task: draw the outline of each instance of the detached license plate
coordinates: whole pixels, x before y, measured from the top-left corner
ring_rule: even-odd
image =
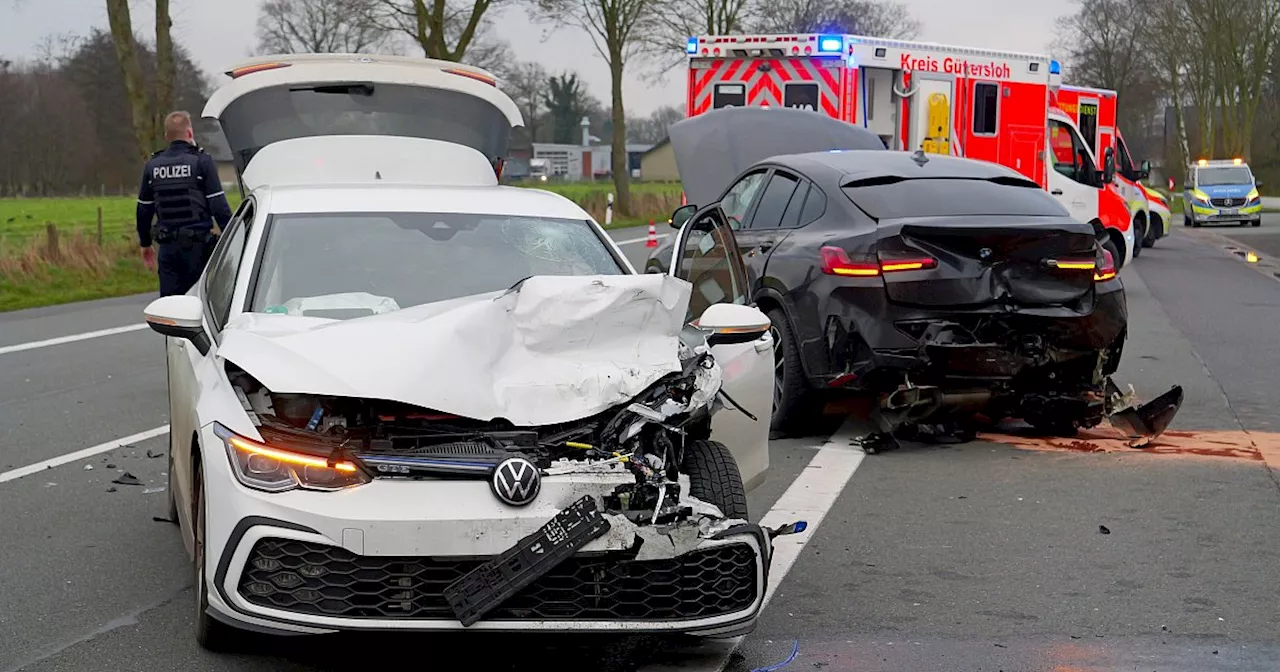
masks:
[[[551,521],[504,552],[478,567],[445,588],[443,594],[457,617],[465,627],[472,625],[489,612],[551,570],[593,540],[607,533],[611,525],[603,516],[592,497],[585,496],[557,514]]]

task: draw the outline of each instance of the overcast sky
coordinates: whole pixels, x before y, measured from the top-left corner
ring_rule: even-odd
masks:
[[[1074,0],[903,0],[922,25],[921,41],[1039,53],[1046,53],[1054,36],[1054,19],[1075,9]],[[199,65],[212,75],[223,72],[227,65],[245,56],[255,44],[255,24],[259,0],[171,0],[174,39],[187,47]],[[85,34],[94,26],[108,26],[104,0],[0,0],[0,57],[24,59],[36,55],[45,35]],[[520,10],[509,10],[496,17],[497,36],[511,44],[517,59],[538,61],[553,72],[569,69],[578,71],[595,97],[608,102],[609,70],[586,35],[566,28],[546,36],[543,29],[533,28]],[[643,115],[664,104],[683,105],[685,80],[675,71],[661,83],[649,83],[638,68],[627,77],[624,101],[630,115]],[[133,0],[134,26],[147,39],[153,38],[153,5],[150,0]]]

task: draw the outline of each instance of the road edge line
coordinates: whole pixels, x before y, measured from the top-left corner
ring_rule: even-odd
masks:
[[[108,451],[163,435],[168,433],[170,429],[170,424],[165,425],[100,444],[5,472],[0,473],[0,483],[11,481],[69,463],[84,459]]]
[[[135,324],[83,333],[5,346],[0,346],[0,355],[24,351],[118,334],[147,329],[148,325],[144,323]]]

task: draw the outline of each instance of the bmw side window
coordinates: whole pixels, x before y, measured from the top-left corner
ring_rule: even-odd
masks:
[[[737,249],[732,230],[715,208],[689,223],[679,254],[676,276],[693,284],[687,321],[695,319],[709,306],[719,303],[747,304],[745,265]]]
[[[751,218],[749,229],[773,229],[782,226],[783,217],[797,189],[799,182],[798,178],[786,173],[775,171],[762,193],[760,200]]]
[[[800,217],[811,185],[808,181],[802,181],[791,198],[786,210],[782,217],[781,228],[795,228],[801,225]]]
[[[742,222],[752,203],[759,188],[763,184],[766,172],[762,170],[746,175],[730,188],[721,201],[720,205],[729,223],[735,230],[741,228]]]
[[[254,207],[250,202],[230,224],[228,230],[223,234],[219,252],[212,257],[207,275],[206,300],[215,330],[220,330],[228,319],[235,287],[235,282],[243,255],[249,227],[254,215]]]
[[[826,202],[825,194],[815,185],[811,185],[803,206],[800,217],[800,226],[805,226],[815,221],[820,218],[825,214]]]

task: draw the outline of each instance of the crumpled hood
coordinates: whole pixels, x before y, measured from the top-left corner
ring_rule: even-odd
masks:
[[[218,354],[258,379],[271,392],[357,397],[395,401],[479,420],[504,418],[518,426],[537,426],[577,420],[629,401],[665,375],[681,371],[678,336],[684,326],[691,288],[687,282],[663,274],[612,276],[534,276],[515,289],[343,321],[283,315],[245,313],[230,321],[224,331]]]

